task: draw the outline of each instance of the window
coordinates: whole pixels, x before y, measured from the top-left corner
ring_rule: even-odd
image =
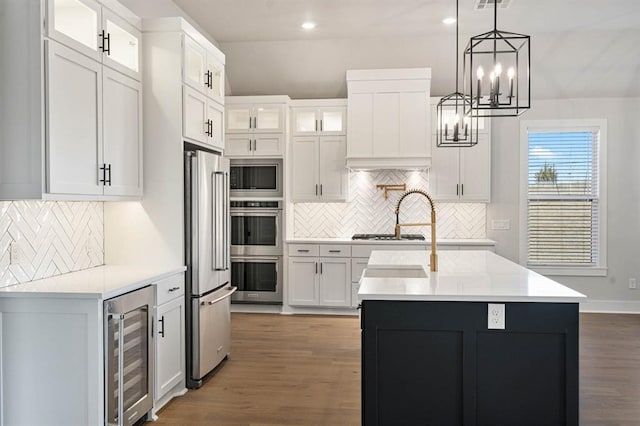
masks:
[[[555,121],[522,121],[521,129],[523,165],[522,170],[522,228],[521,261],[528,267],[549,275],[606,275],[606,217],[606,169],[606,120],[560,120]]]

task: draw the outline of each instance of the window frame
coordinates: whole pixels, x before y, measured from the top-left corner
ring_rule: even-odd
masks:
[[[519,252],[520,264],[543,275],[560,276],[607,276],[607,149],[607,119],[559,119],[557,120],[520,120],[520,221],[520,237]],[[529,132],[554,132],[591,131],[598,130],[598,198],[599,234],[598,249],[599,253],[597,266],[529,266],[527,262],[528,256],[528,185],[529,143],[528,136]]]

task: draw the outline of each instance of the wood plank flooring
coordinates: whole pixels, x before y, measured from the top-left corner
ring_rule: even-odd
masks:
[[[170,402],[159,414],[158,426],[248,425],[253,426],[282,425],[360,425],[360,331],[358,317],[302,316],[233,313],[232,318],[232,353],[230,358],[202,387]],[[580,314],[580,425],[640,426],[640,315]]]

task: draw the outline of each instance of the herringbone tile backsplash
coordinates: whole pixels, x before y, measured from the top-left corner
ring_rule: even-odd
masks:
[[[350,237],[357,233],[393,233],[395,222],[395,206],[403,191],[390,191],[387,200],[383,196],[383,191],[375,189],[377,184],[407,184],[407,189],[420,189],[428,191],[428,172],[383,170],[369,172],[365,171],[351,172],[350,177],[350,203],[295,203],[294,208],[294,238]],[[486,238],[486,205],[482,203],[436,203],[437,221],[437,238],[464,239],[462,238]],[[430,218],[430,205],[424,197],[414,195],[408,197],[402,202],[401,223],[422,222]],[[405,233],[422,233],[429,236],[429,228],[406,228]]]
[[[104,215],[102,202],[56,202],[34,201],[0,202],[0,287],[6,286],[98,266],[104,263],[103,229]]]

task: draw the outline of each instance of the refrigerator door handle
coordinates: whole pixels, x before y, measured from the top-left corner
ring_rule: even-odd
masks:
[[[225,259],[226,255],[224,246],[226,239],[226,231],[225,226],[227,222],[225,218],[227,212],[226,205],[226,198],[224,188],[224,172],[218,171],[212,173],[213,180],[212,185],[214,194],[212,198],[213,206],[212,205],[213,213],[212,240],[213,270],[226,270],[227,263]]]
[[[229,190],[230,190],[229,183],[229,172],[224,172],[223,186],[224,198],[224,214],[223,218],[224,224],[224,236],[225,236],[223,244],[224,252],[224,269],[226,270],[230,269],[230,252],[229,254],[230,246],[230,214],[229,207],[230,209]]]

